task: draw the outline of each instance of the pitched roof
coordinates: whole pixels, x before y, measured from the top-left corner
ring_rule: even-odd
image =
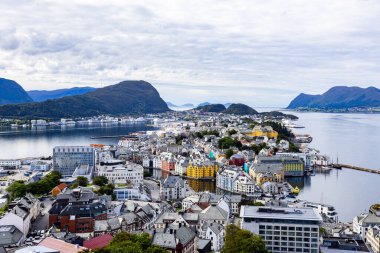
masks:
[[[97,249],[106,247],[109,243],[112,240],[113,236],[109,234],[105,234],[98,237],[92,238],[87,240],[83,242],[84,247],[91,249]]]
[[[152,244],[155,245],[165,248],[170,249],[175,249],[176,247],[176,242],[174,234],[158,232],[159,233],[155,233],[153,237]]]
[[[13,225],[4,225],[0,226],[0,245],[9,245],[18,244],[18,243],[21,239],[23,237],[23,233]]]
[[[82,251],[87,248],[79,246],[64,242],[65,241],[60,240],[50,237],[46,237],[43,241],[38,244],[38,246],[44,246],[53,249],[57,250],[61,253],[77,253]]]
[[[179,228],[176,233],[176,236],[180,242],[183,246],[187,245],[190,241],[194,239],[195,235],[195,234],[190,228],[182,226],[182,227]]]
[[[210,205],[209,207],[205,209],[201,212],[200,217],[203,220],[226,220],[228,217],[228,213],[220,207],[218,206]]]
[[[67,184],[65,183],[60,183],[60,184],[56,186],[56,187],[62,191],[63,190],[66,188],[67,188]]]

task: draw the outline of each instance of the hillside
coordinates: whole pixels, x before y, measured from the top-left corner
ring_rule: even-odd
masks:
[[[104,114],[117,115],[151,113],[158,113],[165,112],[170,110],[157,91],[150,83],[143,81],[124,81],[118,84],[109,86],[81,95],[66,97],[54,100],[48,100],[43,102],[0,106],[0,117],[7,117],[50,118],[73,117],[82,117],[99,115]]]
[[[245,115],[251,115],[258,114],[258,112],[252,108],[244,104],[238,103],[236,104],[231,104],[226,110],[222,111],[227,114]]]
[[[40,102],[45,101],[51,99],[56,99],[68,96],[82,95],[95,90],[97,88],[89,87],[75,87],[66,89],[49,90],[32,90],[27,92],[30,97],[36,102]]]
[[[16,82],[15,81],[3,78],[0,78],[0,105],[9,104],[24,103],[34,101],[28,95],[24,89]]]
[[[208,104],[210,105],[199,106],[195,109],[203,112],[214,112],[218,113],[223,112],[227,109],[226,108],[223,104]]]
[[[330,89],[326,92],[321,95],[311,95],[302,93],[292,100],[287,109],[307,108],[330,109],[340,109],[356,107],[380,107],[380,89],[373,87],[363,88],[357,87],[337,86]]]

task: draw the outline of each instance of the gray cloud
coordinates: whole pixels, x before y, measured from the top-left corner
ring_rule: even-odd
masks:
[[[301,92],[321,93],[333,85],[379,86],[380,28],[373,24],[380,23],[380,2],[373,0],[364,1],[356,0],[315,1],[305,5],[303,0],[294,0],[283,2],[273,0],[263,1],[238,0],[233,2],[220,0],[168,1],[143,0],[139,1],[107,1],[75,0],[63,1],[37,0],[33,1],[0,1],[0,32],[0,61],[2,76],[14,79],[28,89],[47,89],[83,85],[102,86],[128,79],[143,79],[154,83],[164,99],[177,103],[211,101],[245,102],[253,106],[284,106],[296,95]]]

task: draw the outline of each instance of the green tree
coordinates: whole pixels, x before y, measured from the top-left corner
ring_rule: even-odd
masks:
[[[238,227],[234,225],[228,225],[226,232],[225,243],[221,253],[269,253],[266,249],[264,241],[259,236],[252,233],[246,230],[243,230]]]
[[[229,137],[226,137],[219,139],[218,144],[219,148],[223,149],[227,149],[231,147],[236,147],[238,141]]]
[[[76,180],[78,184],[78,186],[80,186],[84,187],[88,185],[89,183],[87,178],[83,176],[78,176]]]
[[[104,185],[108,184],[108,179],[104,176],[97,176],[93,178],[93,184],[100,186],[104,186]]]
[[[108,195],[112,195],[113,193],[113,191],[115,187],[113,184],[106,184],[108,185],[101,186],[99,190],[98,189],[98,194],[101,195],[105,194]]]
[[[10,195],[11,199],[12,199],[25,196],[27,188],[24,182],[24,181],[19,180],[21,181],[16,181],[11,184],[7,189],[7,192],[11,194]]]
[[[225,153],[227,159],[231,159],[230,158],[234,153],[232,149],[228,149]]]

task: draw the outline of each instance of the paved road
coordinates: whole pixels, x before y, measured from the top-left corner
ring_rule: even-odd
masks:
[[[38,230],[44,230],[49,228],[49,221],[48,216],[49,218],[48,212],[50,209],[52,205],[53,201],[48,198],[47,198],[42,201],[41,201],[44,205],[44,207],[41,212],[41,213],[32,224],[32,226],[31,231]]]
[[[150,193],[152,201],[159,201],[161,200],[160,195],[160,189],[159,184],[151,180],[145,180],[144,178],[143,182],[147,187],[150,191]]]

